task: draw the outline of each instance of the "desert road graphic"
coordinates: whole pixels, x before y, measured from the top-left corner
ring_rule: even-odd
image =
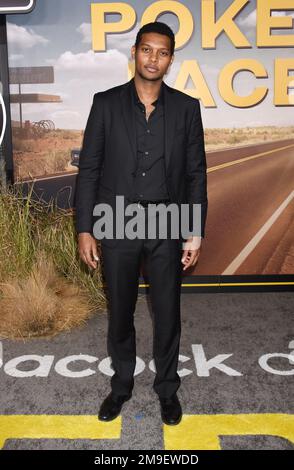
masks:
[[[255,274],[288,274],[294,272],[287,260],[293,247],[291,233],[293,233],[293,208],[294,140],[290,139],[207,152],[208,195],[209,205],[205,239],[202,245],[201,257],[195,267],[190,269],[188,275]],[[55,174],[44,178],[36,179],[35,188],[46,201],[51,194],[58,194],[58,202],[61,207],[72,207],[75,187],[76,170],[69,174]]]

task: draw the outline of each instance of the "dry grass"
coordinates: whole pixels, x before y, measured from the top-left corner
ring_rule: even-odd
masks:
[[[74,131],[57,129],[49,131],[42,136],[31,136],[25,137],[18,128],[12,127],[13,145],[13,153],[15,177],[17,181],[27,178],[29,174],[33,177],[62,172],[72,171],[76,172],[78,169],[70,164],[71,156],[71,150],[74,148],[80,148],[82,143],[83,131]]]
[[[56,208],[54,201],[47,205],[33,198],[33,183],[29,195],[24,199],[20,189],[15,187],[0,191],[0,317],[0,337],[20,339],[44,336],[53,336],[62,331],[68,330],[84,323],[97,310],[105,308],[105,300],[100,269],[92,271],[80,260],[78,255],[76,235],[72,213]]]
[[[5,283],[0,283],[0,287],[2,292],[2,298],[0,302],[1,308],[1,318],[0,333],[3,338],[16,338],[48,336],[52,336],[62,331],[67,330],[84,323],[90,315],[89,303],[86,294],[82,293],[80,288],[58,274],[52,261],[48,257],[43,255],[36,261],[30,274],[26,279],[15,279]]]

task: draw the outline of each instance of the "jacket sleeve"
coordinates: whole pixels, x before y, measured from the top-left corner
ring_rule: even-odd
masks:
[[[101,93],[96,93],[93,98],[92,106],[88,118],[84,134],[82,146],[79,158],[79,170],[76,181],[75,203],[76,213],[76,230],[78,233],[83,232],[88,232],[92,233],[93,227],[93,212],[104,156],[104,130],[103,107],[103,98]]]
[[[204,139],[204,134],[201,113],[200,104],[198,99],[196,99],[191,123],[188,135],[187,148],[186,173],[187,197],[189,205],[190,223],[190,227],[192,227],[192,218],[193,204],[201,204],[201,237],[204,238],[205,234],[205,226],[206,222],[208,205],[207,190],[207,166]]]

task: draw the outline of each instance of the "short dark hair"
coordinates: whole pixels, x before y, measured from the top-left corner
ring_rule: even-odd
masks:
[[[166,24],[162,22],[156,21],[155,22],[151,22],[146,24],[141,27],[137,34],[136,38],[135,47],[137,48],[141,40],[143,34],[145,33],[154,32],[168,36],[170,38],[171,50],[171,55],[175,54],[174,53],[175,45],[175,37],[174,33],[170,27]]]

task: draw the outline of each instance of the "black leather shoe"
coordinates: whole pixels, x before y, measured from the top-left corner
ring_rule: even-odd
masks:
[[[99,411],[98,418],[99,420],[104,421],[109,421],[115,419],[120,413],[123,403],[130,399],[132,395],[127,395],[116,397],[114,396],[112,392],[110,392],[110,394],[106,397],[101,406]]]
[[[163,398],[159,397],[160,404],[161,408],[161,416],[164,423],[170,425],[175,425],[179,423],[181,421],[182,417],[182,409],[178,398],[176,394],[175,394],[170,398]]]

